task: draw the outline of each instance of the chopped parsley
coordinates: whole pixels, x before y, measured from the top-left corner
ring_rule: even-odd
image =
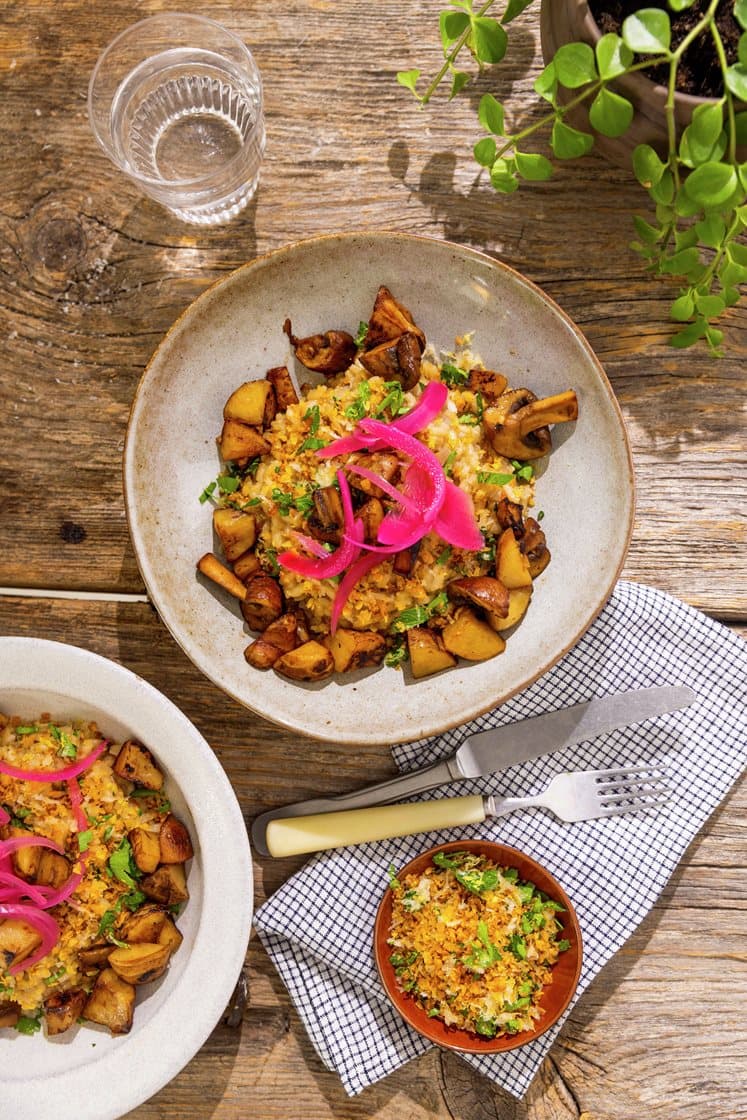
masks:
[[[500,961],[502,956],[497,947],[490,941],[487,924],[483,919],[477,922],[478,941],[473,943],[470,953],[464,958],[462,962],[469,971],[480,974],[484,973],[491,966]]]
[[[357,333],[354,340],[356,347],[360,349],[365,344],[369,329],[369,324],[365,321],[360,321]]]
[[[20,1016],[15,1025],[15,1029],[20,1033],[26,1035],[33,1035],[41,1030],[41,1017]]]
[[[448,477],[452,477],[452,467],[457,455],[457,451],[453,450],[446,459],[443,465],[444,474]]]
[[[400,887],[400,883],[396,875],[396,870],[393,863],[389,865],[388,874],[388,878],[389,884],[392,889],[396,889]]]
[[[404,402],[404,394],[402,386],[397,380],[392,382],[385,382],[385,386],[387,393],[378,407],[375,413],[375,417],[380,417],[384,412],[388,410],[393,418],[408,411],[408,407]]]
[[[132,790],[129,794],[129,798],[152,798],[156,799],[156,803],[154,807],[156,812],[167,813],[171,811],[171,803],[163,794],[160,790],[155,790],[143,788],[138,788]],[[104,821],[108,819],[108,816],[101,819]]]
[[[448,609],[448,599],[446,591],[442,591],[427,604],[406,609],[395,618],[391,625],[391,630],[395,633],[401,633],[409,629],[422,625],[430,619],[433,615],[443,613]]]
[[[30,725],[20,725],[15,728],[15,736],[31,734],[38,732],[38,726],[34,724]]]
[[[110,942],[120,947],[128,947],[126,943],[119,940],[114,936],[113,930],[116,920],[124,907],[134,912],[144,902],[146,897],[144,893],[138,889],[134,889],[118,899],[113,908],[109,909],[102,915],[97,932],[97,937],[104,937]]]
[[[448,561],[451,555],[452,551],[452,546],[447,545],[438,556],[436,559],[436,563],[439,565],[445,565]]]
[[[512,459],[511,464],[515,474],[516,478],[527,482],[532,480],[534,476],[534,469],[530,463],[524,463]]]
[[[489,868],[482,871],[474,869],[455,869],[454,874],[457,881],[472,893],[479,894],[485,891],[494,889],[498,883],[498,872],[493,868]]]
[[[67,970],[65,964],[60,964],[58,967],[50,972],[49,976],[45,977],[43,981],[45,985],[50,986],[58,981],[66,974]]]
[[[93,833],[91,829],[89,829],[78,833],[78,848],[81,853],[85,852],[89,847],[93,837]]]
[[[369,381],[363,381],[358,388],[357,398],[352,405],[345,409],[345,416],[352,420],[359,420],[367,416],[371,390]]]
[[[477,471],[477,483],[491,485],[505,485],[512,482],[515,477],[513,473],[505,473],[482,471]]]
[[[400,634],[395,643],[385,656],[384,662],[386,666],[396,668],[408,659],[408,653],[404,638]]]
[[[240,480],[238,477],[231,475],[218,476],[217,483],[218,487],[223,494],[235,493],[239,488],[241,484]]]
[[[326,446],[326,441],[316,438],[320,423],[320,414],[318,404],[314,403],[305,411],[304,418],[310,420],[309,435],[300,445],[296,454],[311,450],[318,450]]]
[[[468,373],[453,364],[445,361],[440,368],[440,380],[451,387],[457,387],[465,385],[468,379]]]
[[[124,838],[109,858],[108,866],[113,876],[130,888],[136,888],[138,879],[142,878],[142,873],[135,863],[132,848],[128,839]]]

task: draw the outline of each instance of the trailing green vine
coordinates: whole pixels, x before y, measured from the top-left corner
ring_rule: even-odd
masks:
[[[504,195],[514,192],[522,181],[549,180],[554,165],[546,155],[526,149],[525,141],[546,132],[550,151],[556,159],[578,158],[593,149],[594,135],[570,125],[566,118],[574,107],[585,102],[591,126],[605,137],[622,137],[635,116],[632,103],[615,89],[615,81],[623,75],[661,65],[668,69],[666,116],[668,150],[662,157],[649,145],[638,145],[633,151],[633,171],[653,203],[653,215],[633,217],[637,237],[630,246],[647,261],[650,271],[680,279],[680,290],[671,307],[671,318],[684,325],[670,339],[672,345],[683,349],[703,338],[714,356],[722,353],[723,332],[714,324],[727,308],[740,301],[740,285],[747,281],[747,248],[741,235],[747,227],[747,163],[738,161],[738,147],[747,143],[747,113],[739,103],[747,101],[747,0],[735,0],[732,11],[741,30],[737,61],[729,64],[716,21],[718,0],[710,0],[703,14],[681,42],[673,47],[670,14],[664,9],[643,7],[623,21],[620,34],[603,34],[594,48],[583,41],[562,45],[534,82],[534,90],[548,105],[547,111],[529,125],[512,134],[504,105],[491,93],[481,97],[477,117],[485,135],[474,144],[474,159],[488,172],[493,188]],[[488,13],[498,0],[455,0],[439,14],[439,29],[445,62],[420,93],[420,70],[399,71],[396,79],[425,106],[444,81],[450,81],[449,100],[459,95],[472,77],[457,64],[466,51],[481,69],[502,62],[509,46],[508,27],[534,0],[508,0],[499,19]],[[688,47],[702,34],[711,35],[723,78],[723,95],[696,107],[689,125],[678,135],[674,116],[678,68]],[[691,8],[696,0],[667,0],[673,13]]]

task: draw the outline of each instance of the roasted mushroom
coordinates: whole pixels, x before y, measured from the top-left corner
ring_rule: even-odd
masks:
[[[487,576],[477,576],[459,578],[451,581],[446,588],[449,598],[456,602],[467,602],[485,611],[489,617],[494,616],[501,618],[505,617],[508,611],[509,595],[505,585],[500,579]]]
[[[371,497],[356,510],[356,518],[362,522],[364,530],[364,540],[368,543],[377,542],[380,525],[383,520],[385,511],[382,502],[376,497]]]
[[[393,340],[384,342],[372,349],[360,354],[360,362],[370,375],[383,377],[385,381],[398,381],[405,390],[410,390],[416,385],[420,377],[421,349],[418,335],[412,332],[408,332]]]
[[[313,510],[310,514],[307,521],[309,534],[317,540],[336,545],[341,544],[341,535],[344,524],[344,515],[340,493],[336,486],[331,485],[317,488],[312,494]]]
[[[240,581],[245,583],[253,576],[257,574],[261,571],[261,564],[255,552],[248,550],[232,563],[233,571]]]
[[[508,383],[507,378],[498,372],[484,369],[472,368],[469,372],[466,387],[473,392],[481,394],[485,401],[493,402],[504,393]]]
[[[381,343],[396,339],[406,333],[413,333],[418,341],[420,352],[424,350],[426,342],[424,333],[415,323],[410,311],[394,298],[388,288],[382,285],[378,289],[364,344],[365,350],[371,350]]]
[[[363,453],[355,452],[347,457],[347,467],[362,467],[378,475],[393,486],[397,487],[401,482],[404,471],[404,463],[394,451],[381,451],[372,453]],[[356,489],[372,497],[381,498],[385,497],[384,492],[369,478],[359,475],[351,470],[349,474],[350,484]]]
[[[283,593],[277,580],[265,573],[261,573],[251,578],[246,586],[246,594],[241,604],[242,615],[251,628],[258,631],[263,631],[283,613],[284,605]]]
[[[45,999],[43,1005],[47,1036],[53,1036],[63,1033],[69,1029],[81,1016],[89,994],[82,988],[71,988],[66,990],[53,993]]]
[[[551,557],[550,551],[547,547],[545,535],[536,519],[528,518],[525,523],[525,532],[520,542],[520,546],[528,561],[530,574],[533,580],[549,565]]]
[[[266,378],[273,386],[275,393],[278,412],[285,412],[290,405],[298,403],[299,398],[289,372],[286,366],[270,368],[266,374]]]
[[[307,368],[326,375],[336,374],[348,368],[355,357],[357,349],[355,341],[349,333],[339,330],[333,330],[299,339],[293,335],[290,319],[286,319],[283,325],[283,330],[292,345],[296,358]]]
[[[526,461],[539,458],[551,451],[552,443],[548,425],[575,420],[578,415],[578,406],[575,392],[571,390],[540,400],[529,389],[513,389],[501,395],[492,406],[484,410],[483,423],[486,436],[495,452],[508,458]]]
[[[305,620],[299,613],[289,611],[270,624],[256,640],[244,650],[245,660],[254,667],[260,669],[270,669],[284,653],[289,652],[310,639]]]
[[[519,504],[503,496],[496,505],[495,510],[497,520],[502,529],[506,529],[511,528],[519,539],[524,533],[523,512],[523,507]]]

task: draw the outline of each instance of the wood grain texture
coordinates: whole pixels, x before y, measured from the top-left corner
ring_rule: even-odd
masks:
[[[139,193],[99,152],[87,124],[85,100],[89,76],[101,47],[137,18],[174,7],[163,0],[113,0],[95,7],[80,0],[0,0],[0,184],[0,417],[0,587],[143,593],[128,535],[121,488],[120,463],[130,404],[145,364],[174,319],[207,285],[257,254],[318,233],[355,229],[393,229],[454,240],[493,254],[541,285],[578,322],[603,363],[623,409],[633,448],[638,490],[636,528],[624,575],[669,591],[747,634],[745,515],[747,511],[744,424],[747,310],[736,308],[726,317],[726,357],[715,363],[701,351],[677,352],[666,346],[672,284],[651,278],[629,250],[630,214],[645,202],[637,184],[597,156],[560,166],[553,180],[498,198],[471,160],[479,95],[489,90],[511,101],[514,127],[537,118],[532,82],[540,66],[537,13],[529,10],[513,26],[512,49],[498,84],[485,73],[463,100],[422,109],[395,82],[395,70],[417,66],[432,74],[440,64],[435,0],[365,4],[360,0],[292,0],[282,5],[214,0],[209,12],[250,43],[265,79],[268,144],[259,193],[245,213],[223,229],[197,229],[181,224]],[[649,917],[579,1001],[524,1101],[516,1102],[451,1055],[433,1051],[351,1101],[319,1061],[273,968],[255,938],[247,956],[250,1002],[239,1029],[220,1024],[202,1050],[170,1085],[130,1115],[132,1120],[301,1120],[630,1120],[741,1120],[747,1116],[747,1031],[743,1014],[747,924],[747,786],[740,784],[703,829]],[[279,802],[350,789],[393,773],[387,750],[306,742],[246,711],[203,679],[172,641],[148,604],[10,596],[0,598],[0,634],[30,634],[74,642],[113,658],[151,681],[185,711],[215,749],[235,788],[246,819]],[[258,905],[304,861],[255,862]],[[195,0],[180,0],[179,9],[205,13]]]

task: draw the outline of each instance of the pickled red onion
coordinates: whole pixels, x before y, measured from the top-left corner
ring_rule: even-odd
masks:
[[[324,579],[333,577],[343,572],[358,557],[364,537],[364,527],[362,521],[354,518],[350,489],[343,472],[338,470],[337,476],[340,487],[341,498],[345,520],[345,532],[342,543],[334,552],[327,554],[325,558],[312,559],[289,551],[278,554],[277,561],[279,565],[307,578]]]
[[[109,740],[102,740],[86,757],[66,766],[54,771],[25,770],[0,761],[0,772],[10,777],[21,780],[50,783],[69,780],[76,777],[90,767],[106,750],[109,744]]]
[[[402,492],[395,487],[382,476],[376,472],[354,464],[349,464],[346,469],[351,473],[367,479],[373,483],[386,494],[392,498],[405,508],[415,511],[416,507],[415,503]]]
[[[0,804],[0,827],[10,822],[10,816]]]
[[[435,454],[414,436],[396,429],[392,426],[375,420],[365,419],[360,421],[360,426],[364,432],[384,439],[388,445],[403,453],[428,476],[432,486],[432,495],[427,505],[418,511],[424,523],[430,523],[440,509],[444,499],[446,479],[442,465]]]
[[[291,534],[298,543],[310,553],[318,558],[323,559],[327,558],[330,554],[323,544],[311,537],[294,530]]]
[[[335,634],[341,613],[353,588],[369,571],[382,562],[385,557],[368,553],[358,558],[349,568],[340,582],[333,603],[331,615],[331,633]]]
[[[50,952],[59,939],[60,934],[59,927],[54,918],[45,911],[31,905],[15,903],[0,903],[0,920],[7,918],[19,918],[35,928],[42,939],[39,947],[30,955],[10,968],[9,973],[13,975],[30,968]]]
[[[449,480],[447,480],[444,502],[433,524],[433,529],[443,540],[457,548],[473,551],[478,551],[484,547],[484,540],[476,522],[472,500],[468,494]]]
[[[45,837],[30,834],[28,835],[11,837],[5,840],[0,841],[0,855],[8,855],[25,847],[46,847],[51,849],[60,854],[64,854],[63,849],[54,842]]]
[[[409,412],[397,417],[386,425],[387,429],[395,428],[407,434],[413,435],[423,430],[438,414],[442,409],[448,396],[448,387],[440,382],[429,382],[415,406]],[[388,445],[386,438],[364,434],[359,426],[352,434],[339,438],[316,452],[319,458],[330,458],[362,450],[380,450]]]
[[[47,894],[44,889],[36,885],[28,883],[11,872],[0,872],[0,901],[21,901],[23,895],[36,904],[43,907],[47,905]]]

